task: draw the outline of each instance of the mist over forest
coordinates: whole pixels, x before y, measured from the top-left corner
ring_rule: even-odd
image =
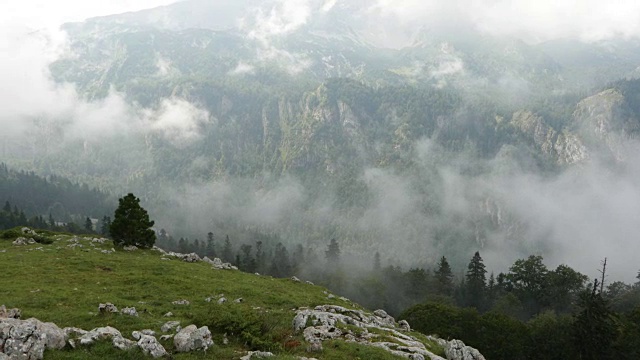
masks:
[[[378,251],[385,262],[406,267],[432,267],[445,255],[460,270],[476,250],[481,252],[490,270],[505,271],[516,259],[541,254],[549,265],[568,264],[593,278],[603,257],[609,258],[611,279],[630,281],[637,275],[640,225],[640,167],[638,134],[640,130],[639,9],[633,1],[617,7],[586,0],[570,11],[584,12],[590,7],[601,8],[567,20],[565,5],[550,1],[516,6],[459,0],[444,4],[438,1],[215,1],[189,0],[148,4],[150,9],[66,23],[59,28],[7,21],[3,41],[12,52],[1,68],[0,159],[11,167],[45,176],[55,174],[103,190],[115,199],[131,191],[141,197],[156,225],[175,237],[203,240],[210,231],[220,239],[228,234],[235,244],[253,243],[257,233],[293,246],[299,243],[323,253],[331,239],[338,239],[347,263],[367,268]]]

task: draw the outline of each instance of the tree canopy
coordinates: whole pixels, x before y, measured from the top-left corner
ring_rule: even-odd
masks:
[[[131,193],[126,196],[119,199],[119,205],[115,212],[113,221],[110,226],[110,233],[116,246],[127,246],[134,245],[143,248],[150,248],[154,245],[156,238],[155,232],[150,228],[154,225],[154,221],[149,220],[149,216],[146,210],[140,206],[140,200]]]

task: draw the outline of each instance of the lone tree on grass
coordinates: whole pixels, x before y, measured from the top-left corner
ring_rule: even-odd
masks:
[[[154,225],[154,221],[150,221],[147,211],[139,205],[140,200],[130,193],[126,196],[119,199],[119,205],[115,212],[114,217],[109,229],[112,238],[116,246],[127,246],[134,245],[143,248],[150,248],[154,245],[156,238],[155,232],[150,228]]]

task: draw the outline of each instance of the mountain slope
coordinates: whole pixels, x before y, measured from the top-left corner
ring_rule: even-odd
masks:
[[[15,279],[28,271],[38,275],[20,280],[5,282],[0,288],[0,296],[8,307],[20,307],[23,318],[33,317],[64,327],[90,329],[109,325],[119,330],[126,339],[131,331],[153,329],[156,333],[167,320],[178,321],[183,326],[190,324],[208,327],[213,333],[214,345],[205,353],[174,353],[173,358],[182,359],[202,358],[237,359],[251,350],[272,351],[280,359],[292,359],[306,354],[307,345],[316,343],[314,356],[324,359],[394,359],[404,352],[426,354],[433,352],[443,354],[442,346],[447,344],[398,326],[393,319],[380,310],[370,315],[348,300],[336,297],[319,287],[296,280],[280,279],[214,268],[206,262],[191,263],[194,257],[165,253],[158,250],[112,251],[110,240],[76,237],[52,233],[39,233],[50,240],[51,244],[19,245],[16,236],[33,237],[30,229],[8,231],[0,234],[0,255],[5,273],[4,279]],[[63,350],[46,350],[45,359],[98,357],[106,359],[139,358],[143,354],[137,350],[125,352],[115,349],[105,341],[73,350],[68,344]],[[131,316],[124,313],[97,312],[99,303],[114,303],[118,308],[137,307],[137,315]],[[0,338],[3,342],[14,334],[0,326]],[[171,338],[160,342],[170,351],[173,347]],[[13,345],[7,340],[4,350],[9,351]],[[187,304],[173,304],[185,299]],[[408,345],[415,350],[403,349]],[[173,313],[170,317],[162,314]]]

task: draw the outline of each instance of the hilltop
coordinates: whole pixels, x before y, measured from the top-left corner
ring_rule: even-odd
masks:
[[[271,351],[274,359],[301,359],[306,357],[322,359],[391,359],[400,358],[423,359],[440,359],[447,351],[452,359],[456,350],[471,352],[457,341],[449,342],[411,331],[409,325],[402,321],[398,323],[382,310],[370,312],[342,297],[335,296],[323,288],[297,279],[279,279],[236,271],[231,265],[190,254],[167,253],[162,250],[113,249],[111,240],[89,236],[84,237],[67,234],[16,228],[0,233],[0,260],[3,265],[3,275],[0,287],[0,297],[6,306],[17,310],[0,309],[0,360],[21,345],[34,352],[39,342],[47,344],[44,359],[136,359],[144,357],[141,342],[154,345],[152,352],[159,349],[158,343],[175,359],[221,359],[258,358]],[[173,338],[191,339],[191,345],[207,351],[176,352],[183,344]],[[169,321],[177,321],[183,329],[174,336],[177,330],[170,327]],[[54,334],[38,338],[43,328]],[[39,320],[14,320],[34,318]],[[38,321],[55,323],[47,325]]]

